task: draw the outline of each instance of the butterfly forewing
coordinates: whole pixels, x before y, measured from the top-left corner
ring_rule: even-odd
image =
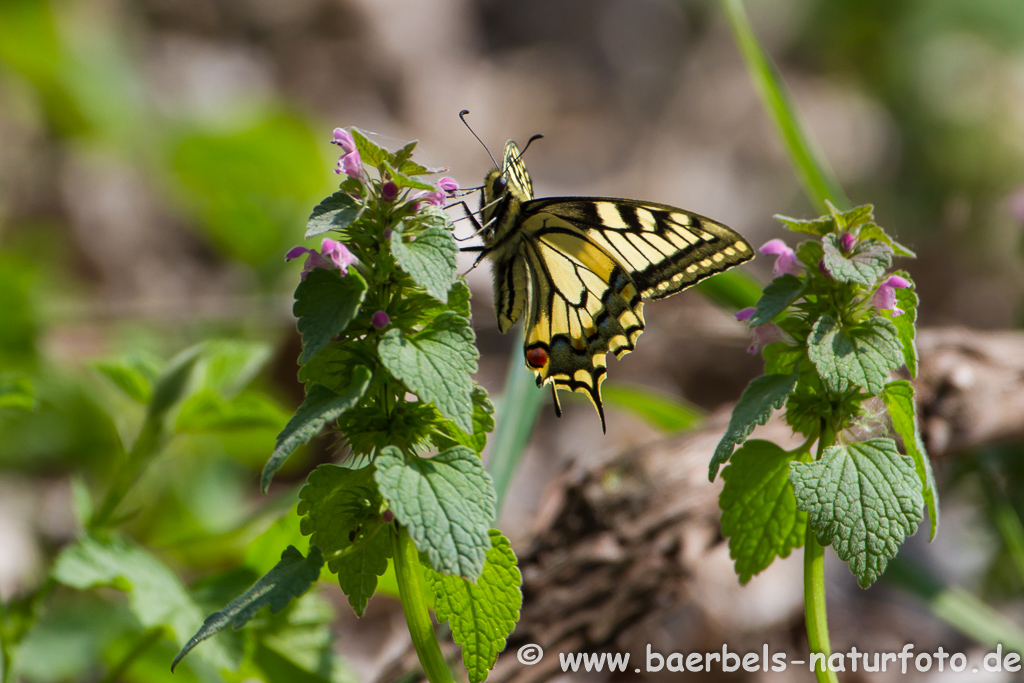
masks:
[[[671,206],[626,199],[573,197],[532,200],[532,182],[514,142],[506,143],[502,169],[491,172],[484,184],[485,253],[494,263],[495,300],[500,331],[507,331],[525,311],[524,348],[528,367],[536,373],[538,383],[584,393],[592,400],[605,426],[600,387],[606,374],[607,353],[620,357],[633,350],[644,327],[642,298],[665,298],[705,278],[753,258],[751,246],[734,231],[710,219]],[[507,182],[500,196],[494,188],[501,177]]]

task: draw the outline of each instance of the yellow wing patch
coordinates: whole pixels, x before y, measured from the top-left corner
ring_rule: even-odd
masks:
[[[661,299],[678,292],[710,276],[752,259],[755,253],[743,237],[717,221],[670,206],[627,199],[581,197],[533,199],[531,180],[514,142],[506,143],[502,169],[489,174],[483,193],[483,253],[494,262],[495,299],[500,331],[506,332],[525,311],[524,351],[528,368],[535,372],[538,386],[553,385],[556,410],[560,415],[557,388],[584,393],[591,399],[605,427],[600,388],[607,373],[607,353],[620,358],[634,349],[644,327],[642,298]]]

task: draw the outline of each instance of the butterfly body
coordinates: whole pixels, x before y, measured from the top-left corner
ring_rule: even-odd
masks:
[[[606,374],[608,352],[619,358],[633,350],[644,327],[643,298],[663,299],[705,278],[751,259],[754,251],[740,235],[713,220],[671,206],[620,198],[566,197],[534,199],[531,180],[514,142],[507,142],[501,168],[490,171],[483,185],[481,216],[482,255],[493,262],[495,301],[499,329],[503,334],[524,314],[524,352],[528,368],[536,374],[538,386],[553,384],[556,410],[560,415],[557,388],[586,393],[605,423],[600,388]]]

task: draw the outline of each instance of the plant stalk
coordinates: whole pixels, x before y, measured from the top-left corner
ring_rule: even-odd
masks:
[[[395,522],[396,532],[392,533],[393,545],[394,567],[402,605],[412,641],[422,667],[430,683],[455,683],[455,679],[448,667],[440,648],[429,612],[419,569],[419,559],[418,552],[406,529]]]
[[[824,547],[819,543],[809,522],[807,522],[804,550],[804,585],[805,619],[809,650],[813,663],[815,654],[823,655],[825,661],[813,668],[818,683],[837,683],[836,674],[828,669],[825,664],[831,654],[827,619],[824,566]],[[823,418],[820,428],[817,451],[815,459],[820,460],[826,447],[830,446],[834,443],[835,435],[828,427]]]

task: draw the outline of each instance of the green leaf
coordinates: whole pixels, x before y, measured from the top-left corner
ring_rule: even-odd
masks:
[[[31,380],[26,377],[5,374],[0,376],[0,410],[7,409],[25,411],[33,411],[37,405],[35,390]]]
[[[202,433],[257,429],[280,429],[290,416],[267,396],[254,392],[244,392],[235,398],[228,400],[211,390],[205,389],[191,396],[183,403],[175,421],[175,430],[180,433]]]
[[[381,512],[383,501],[374,480],[374,467],[370,466],[357,470],[330,464],[322,465],[312,472],[300,493],[299,513],[302,517],[300,528],[303,534],[311,535],[310,543],[320,548],[328,559],[328,568],[338,575],[339,583],[358,617],[364,615],[368,599],[376,592],[378,578],[387,568],[392,546]]]
[[[667,432],[676,432],[694,428],[704,420],[704,413],[698,408],[681,400],[646,387],[610,382],[606,382],[602,387],[602,394],[605,404],[622,411],[631,413],[655,427]]]
[[[425,288],[429,294],[442,302],[447,302],[448,293],[456,279],[456,256],[458,250],[451,231],[439,224],[440,220],[431,216],[426,229],[412,236],[412,241],[405,241],[408,236],[402,229],[395,229],[391,236],[391,250],[401,268],[410,275],[415,283]]]
[[[889,318],[896,328],[903,355],[903,360],[911,376],[916,378],[918,369],[918,354],[915,341],[916,333],[917,312],[919,300],[914,287],[895,289],[897,307],[905,312],[900,315]],[[899,275],[909,280],[909,275],[904,271],[897,271],[893,274]]]
[[[305,238],[310,238],[332,230],[344,231],[363,213],[364,205],[345,192],[339,190],[319,203],[313,210],[307,222]]]
[[[840,282],[854,282],[868,287],[873,286],[891,265],[893,252],[891,248],[883,242],[871,239],[858,241],[849,254],[844,253],[839,244],[840,234],[829,234],[823,238],[824,264],[833,278]]]
[[[484,471],[479,456],[470,449],[462,446],[451,448],[429,459],[412,456],[406,458],[398,448],[388,446],[377,456],[375,477],[382,495],[386,498],[399,522],[406,526],[417,549],[426,554],[432,567],[440,573],[457,575],[475,582],[480,575],[491,543],[489,533],[496,514],[496,495],[489,475]]]
[[[438,190],[435,186],[408,175],[399,170],[397,170],[389,164],[387,166],[387,172],[391,179],[398,188],[409,188],[427,191],[429,192]]]
[[[772,216],[782,223],[788,229],[796,232],[807,233],[819,236],[824,236],[832,232],[834,228],[834,222],[831,216],[808,220],[792,218],[778,214]]]
[[[522,606],[521,577],[516,558],[508,540],[497,529],[490,529],[491,546],[486,555],[486,561],[479,579],[474,584],[461,577],[442,575],[428,568],[424,576],[433,594],[437,622],[449,622],[454,640],[462,649],[462,657],[471,683],[480,683],[486,679],[499,654],[505,647],[507,637],[514,630]]]
[[[464,432],[451,421],[442,418],[435,426],[435,433],[432,441],[439,450],[444,450],[453,446],[462,445],[469,447],[478,453],[482,453],[487,441],[487,436],[494,428],[494,408],[489,399],[486,391],[478,386],[474,386],[472,394],[473,406],[473,431],[469,434]]]
[[[337,420],[339,416],[356,405],[362,397],[370,383],[371,373],[369,369],[363,366],[357,366],[352,373],[352,383],[344,391],[337,393],[321,385],[313,384],[307,392],[306,398],[293,417],[278,436],[275,450],[264,468],[261,479],[261,488],[264,493],[268,490],[273,475],[283,464],[286,459],[298,446],[307,442],[319,433],[329,423]]]
[[[768,323],[781,313],[801,295],[804,285],[804,281],[790,274],[784,274],[774,279],[765,288],[763,294],[756,304],[756,309],[749,321],[749,326],[752,327]]]
[[[913,386],[906,380],[898,380],[887,384],[882,394],[889,411],[894,430],[901,436],[907,454],[914,460],[916,471],[922,485],[924,498],[930,518],[930,540],[934,539],[939,523],[939,505],[937,488],[930,460],[920,435],[915,403]]]
[[[842,219],[846,230],[851,231],[864,224],[873,223],[874,219],[873,213],[874,207],[872,204],[865,204],[841,213]]]
[[[385,150],[369,140],[359,129],[353,127],[349,129],[362,162],[373,167],[379,167],[389,159],[390,154]]]
[[[197,364],[196,371],[200,388],[214,391],[226,398],[232,398],[240,393],[257,375],[272,356],[273,351],[269,344],[222,339],[206,342],[204,353]]]
[[[902,363],[901,347],[896,329],[890,321],[882,318],[872,318],[849,328],[840,327],[830,316],[824,315],[815,323],[808,341],[808,355],[828,389],[842,393],[857,387],[863,387],[872,395],[877,395],[882,389],[888,374]]]
[[[796,386],[798,373],[787,375],[766,375],[756,378],[750,382],[734,409],[726,432],[716,448],[709,467],[709,480],[713,481],[717,475],[719,468],[728,461],[734,449],[746,439],[756,426],[766,424],[774,410],[781,408]]]
[[[78,543],[65,547],[58,557],[52,571],[53,578],[58,582],[80,590],[109,586],[128,592],[128,606],[144,629],[167,627],[178,647],[184,647],[203,622],[203,612],[190,596],[173,571],[155,557],[126,539],[114,536],[101,540],[92,536],[84,536]],[[200,657],[218,669],[235,669],[238,665],[220,642],[215,641],[198,653]]]
[[[770,441],[751,440],[742,445],[733,455],[730,462],[722,472],[724,486],[719,497],[719,505],[722,510],[722,534],[729,538],[730,555],[735,562],[735,570],[742,585],[768,567],[776,557],[786,558],[793,549],[803,545],[807,520],[806,512],[797,510],[793,488],[789,481],[790,463],[794,461],[803,462],[810,460],[809,452],[789,453]]]
[[[154,423],[162,420],[165,415],[186,393],[196,365],[205,348],[204,344],[198,344],[183,351],[169,361],[164,371],[155,384],[150,402],[147,408],[147,419]]]
[[[319,549],[314,546],[310,548],[309,557],[305,557],[293,546],[288,546],[283,552],[279,562],[244,593],[221,610],[210,615],[196,633],[182,648],[172,662],[171,671],[199,643],[230,626],[237,630],[243,626],[263,607],[269,605],[272,613],[278,613],[295,598],[301,597],[318,578],[324,561]]]
[[[377,346],[381,361],[388,371],[422,399],[433,403],[443,415],[451,419],[467,434],[473,431],[473,405],[471,396],[474,383],[469,374],[476,372],[478,352],[474,344],[475,336],[467,320],[452,313],[446,313],[437,317],[420,332],[405,336],[399,329],[392,329],[385,333]]]
[[[297,326],[303,340],[303,350],[298,362],[305,364],[329,344],[332,338],[342,333],[356,315],[365,297],[367,284],[360,274],[350,267],[348,275],[344,276],[332,269],[318,268],[309,272],[305,280],[299,284],[295,291],[294,315],[298,318]]]
[[[873,223],[869,223],[860,229],[858,236],[861,239],[875,239],[885,243],[892,248],[895,256],[912,258],[916,258],[916,253],[911,250],[890,237],[881,227]]]
[[[821,241],[815,240],[805,240],[798,244],[795,249],[798,260],[804,264],[809,269],[817,270],[821,261],[824,256],[824,252]]]
[[[797,508],[808,513],[808,520],[820,543],[833,546],[840,558],[847,563],[862,587],[867,587],[883,573],[889,560],[894,557],[905,537],[912,534],[922,518],[923,500],[920,481],[911,458],[899,455],[892,439],[873,439],[865,442],[827,448],[819,462],[793,463],[790,477],[797,499]]]
[[[108,359],[94,363],[93,367],[129,397],[139,403],[144,404],[148,403],[152,396],[153,386],[159,374],[159,361],[151,355],[140,353],[135,353],[120,358]]]

